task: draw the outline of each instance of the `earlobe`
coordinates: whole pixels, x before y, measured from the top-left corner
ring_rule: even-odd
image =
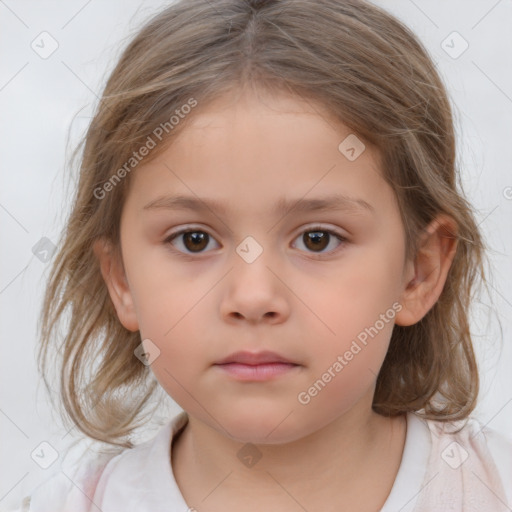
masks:
[[[99,262],[101,273],[109,292],[110,297],[115,308],[119,319],[122,325],[127,329],[133,332],[137,331],[139,327],[131,291],[127,281],[123,264],[120,257],[114,249],[111,242],[102,238],[95,241],[93,245],[93,250]]]
[[[403,309],[397,314],[395,324],[403,326],[410,326],[420,321],[436,303],[443,290],[449,270],[455,255],[457,245],[455,220],[446,215],[439,215],[429,224],[420,238],[419,247],[413,262],[408,263],[413,266],[406,280],[400,301]]]

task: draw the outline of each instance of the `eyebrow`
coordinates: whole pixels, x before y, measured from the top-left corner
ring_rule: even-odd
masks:
[[[307,199],[290,199],[282,197],[277,202],[272,211],[273,214],[282,214],[292,210],[296,212],[321,211],[343,211],[356,214],[361,213],[375,213],[374,207],[363,199],[355,198],[340,194],[335,194],[323,197]],[[160,209],[179,210],[190,210],[200,212],[205,212],[208,210],[226,215],[227,209],[225,205],[217,200],[209,198],[200,198],[191,196],[179,195],[173,196],[161,196],[150,202],[143,207],[144,210],[156,210]]]

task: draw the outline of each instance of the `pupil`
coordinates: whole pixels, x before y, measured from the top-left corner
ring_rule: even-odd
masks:
[[[189,250],[196,251],[194,250],[200,251],[206,247],[208,234],[199,232],[189,232],[184,234],[185,240],[185,244]],[[193,242],[190,246],[188,242]]]
[[[328,234],[324,232],[318,231],[313,231],[305,234],[306,238],[305,244],[308,248],[313,249],[320,249],[320,250],[324,249],[327,245]],[[312,247],[308,246],[311,241],[312,243]]]

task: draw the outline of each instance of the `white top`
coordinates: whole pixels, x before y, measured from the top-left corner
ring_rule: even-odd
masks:
[[[447,424],[438,421],[424,420],[414,413],[408,413],[406,439],[400,467],[390,494],[380,512],[491,512],[512,511],[512,441],[474,419]],[[101,462],[92,459],[66,475],[62,470],[35,489],[30,498],[25,498],[21,507],[7,512],[189,512],[194,509],[188,507],[176,483],[171,466],[170,451],[172,439],[188,422],[187,413],[181,412],[159,430],[154,438]],[[449,433],[462,426],[459,433]]]

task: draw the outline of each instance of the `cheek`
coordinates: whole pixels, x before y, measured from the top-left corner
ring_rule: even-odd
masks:
[[[163,309],[155,310],[146,316],[145,321],[147,328],[141,331],[141,336],[148,338],[158,347],[159,353],[151,365],[151,370],[164,390],[180,405],[184,408],[190,408],[191,396],[202,396],[196,391],[200,383],[199,378],[213,361],[214,356],[209,354],[212,348],[207,337],[198,332],[198,322],[192,311],[187,314],[190,309],[182,304],[176,304],[177,310],[172,314],[166,314]]]
[[[164,251],[154,249],[146,254],[140,254],[133,262],[130,272],[130,285],[136,313],[139,321],[141,335],[149,338],[153,336],[159,339],[170,339],[173,333],[185,317],[194,313],[194,309],[208,290],[206,283],[203,287],[198,281],[180,273],[181,266],[171,264]]]
[[[149,339],[157,347],[159,354],[151,365],[152,370],[166,391],[173,389],[179,390],[179,383],[190,374],[201,370],[200,364],[209,359],[207,349],[208,339],[199,335],[197,316],[200,312],[205,293],[200,286],[181,282],[179,276],[170,276],[162,272],[154,273],[141,268],[133,287],[135,308],[142,340]]]
[[[369,401],[373,395],[374,384],[386,355],[393,326],[392,321],[387,322],[381,321],[383,325],[379,324],[360,330],[357,335],[352,337],[348,336],[342,331],[334,343],[325,337],[325,344],[317,351],[314,361],[308,369],[311,377],[306,385],[300,389],[297,395],[297,402],[309,418],[316,417],[330,420],[348,411],[365,395]]]
[[[193,389],[194,383],[191,377],[198,374],[200,368],[195,368],[195,361],[197,361],[197,354],[193,347],[187,345],[171,339],[159,344],[160,354],[151,365],[151,369],[160,384],[169,395],[178,403],[182,406],[190,401],[190,393],[195,394]]]
[[[308,287],[304,287],[300,293],[307,298],[306,302],[311,312],[317,316],[318,331],[325,340],[347,340],[355,338],[358,334],[366,328],[374,325],[377,320],[391,308],[399,296],[400,274],[400,267],[393,258],[387,258],[380,252],[374,251],[378,254],[355,252],[343,261],[320,283],[311,281]],[[387,315],[393,317],[393,310]]]
[[[399,287],[400,261],[378,247],[373,251],[355,251],[341,263],[335,272],[330,273],[329,280],[325,279],[321,286],[312,287],[307,295],[309,308],[317,314],[318,319],[313,319],[317,325],[315,349],[310,355],[311,370],[316,379],[329,380],[329,374],[322,378],[329,368],[336,376],[329,384],[330,392],[335,394],[347,389],[367,386],[376,378],[387,352],[397,311],[400,307],[397,301]],[[337,363],[336,368],[343,366],[343,370],[337,372],[331,367]],[[343,361],[339,363],[338,356],[342,357]],[[331,393],[324,393],[324,399]]]
[[[376,377],[386,355],[394,324],[395,311],[391,306],[383,310],[383,314],[376,317],[361,313],[357,316],[340,314],[338,322],[335,326],[336,335],[324,335],[319,339],[314,351],[310,351],[310,369],[313,376],[327,382],[335,381],[341,384],[342,381],[355,385],[362,379],[368,381],[363,374],[368,373],[367,378]],[[332,374],[336,374],[336,379],[332,378]]]

